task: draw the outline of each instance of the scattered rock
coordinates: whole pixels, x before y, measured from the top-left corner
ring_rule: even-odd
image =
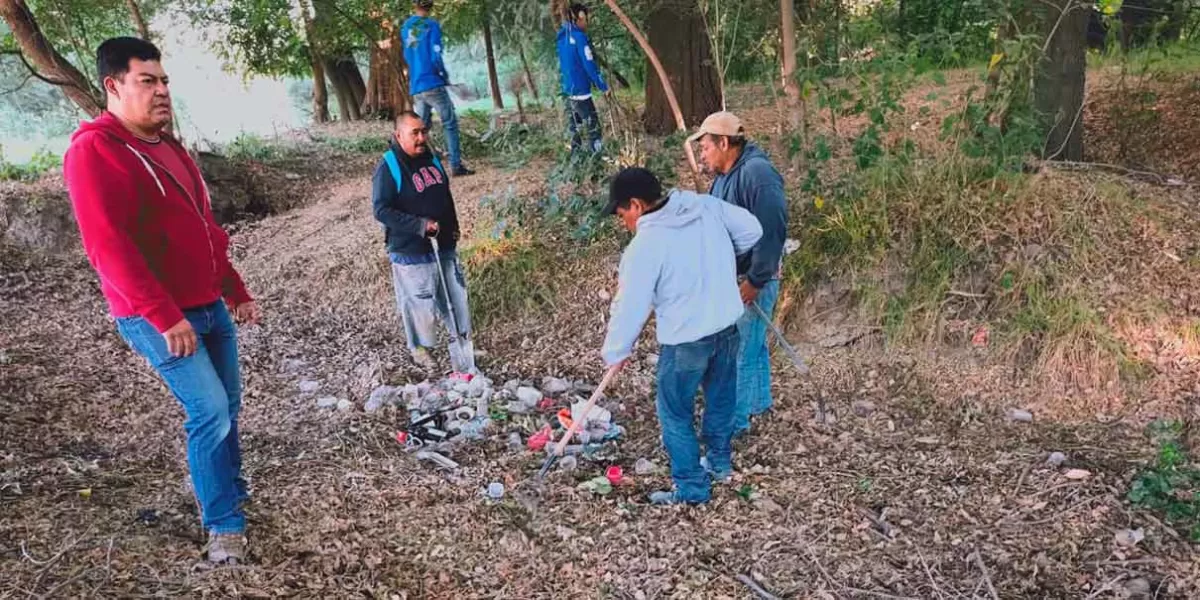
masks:
[[[648,459],[644,458],[640,458],[636,461],[634,470],[636,475],[643,476],[653,474],[657,469],[657,465]]]
[[[337,402],[337,410],[343,412],[349,411],[353,408],[353,404],[350,400],[346,399],[342,399]]]
[[[1152,593],[1152,588],[1148,580],[1141,578],[1135,578],[1128,581],[1124,584],[1125,590],[1131,600],[1150,600]]]
[[[314,393],[321,388],[320,382],[309,380],[302,380],[298,385],[300,392],[306,394]]]
[[[1082,480],[1087,478],[1091,476],[1091,473],[1089,471],[1081,469],[1070,469],[1063,474],[1067,479],[1074,480]]]
[[[1118,531],[1114,536],[1114,540],[1117,545],[1123,548],[1131,548],[1141,542],[1145,537],[1143,528],[1139,528],[1135,530],[1126,529]]]
[[[336,397],[322,397],[317,400],[317,406],[322,409],[334,407],[338,405],[339,401]]]
[[[1050,453],[1046,464],[1055,468],[1059,467],[1065,463],[1068,457],[1063,453],[1058,451]]]
[[[1010,420],[1020,422],[1032,422],[1033,416],[1031,412],[1021,409],[1011,408],[1007,411],[1007,415]]]
[[[852,408],[855,414],[863,418],[867,417],[876,410],[875,404],[866,400],[857,400],[852,403]]]

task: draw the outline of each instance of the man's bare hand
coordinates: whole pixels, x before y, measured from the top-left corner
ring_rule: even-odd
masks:
[[[162,334],[165,339],[170,353],[174,356],[179,357],[185,357],[193,355],[197,349],[197,336],[190,322],[185,318]]]
[[[257,325],[261,319],[261,310],[254,301],[249,301],[236,306],[233,311],[234,318],[237,323],[247,325]]]
[[[744,304],[748,305],[754,302],[758,295],[760,290],[756,288],[747,280],[740,283],[739,288],[741,298]]]
[[[428,220],[426,224],[426,228],[425,233],[427,237],[433,237],[437,235],[439,231],[439,226],[437,222],[432,220]]]

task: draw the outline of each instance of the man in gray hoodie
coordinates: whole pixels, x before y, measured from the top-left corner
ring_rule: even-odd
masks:
[[[773,405],[770,389],[770,361],[767,344],[767,323],[748,306],[754,302],[771,319],[779,293],[779,278],[784,245],[787,233],[787,206],[782,178],[763,151],[748,141],[741,120],[730,112],[717,112],[705,119],[697,133],[689,138],[688,144],[699,139],[701,160],[707,172],[717,175],[708,193],[754,213],[764,233],[750,253],[738,258],[737,271],[740,282],[740,295],[747,308],[737,324],[740,335],[738,366],[738,398],[735,419],[735,437],[749,431],[750,416],[766,413]]]
[[[602,357],[608,366],[625,364],[653,308],[661,356],[658,363],[656,408],[676,490],[650,494],[653,504],[704,503],[710,499],[711,478],[726,480],[731,474],[731,443],[736,399],[738,332],[734,324],[744,311],[737,288],[735,256],[749,251],[761,236],[761,227],[750,212],[710,196],[675,189],[664,195],[657,177],[643,168],[626,168],[613,179],[606,213],[617,215],[634,236],[621,258],[618,292],[613,302]],[[706,461],[702,458],[694,424],[696,393],[702,386],[706,402],[700,431],[707,448]]]

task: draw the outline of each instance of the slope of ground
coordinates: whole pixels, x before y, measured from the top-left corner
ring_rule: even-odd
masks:
[[[1124,501],[1129,480],[1156,451],[1142,433],[1141,421],[1083,414],[1059,421],[1038,410],[1032,423],[1010,420],[1004,409],[1021,404],[1025,391],[1011,380],[964,379],[988,363],[969,354],[960,372],[917,353],[881,352],[861,345],[817,354],[811,380],[777,362],[777,408],[738,449],[736,485],[719,488],[708,507],[659,509],[646,506],[645,493],[669,485],[665,473],[636,477],[604,499],[574,489],[613,462],[631,473],[638,457],[663,464],[651,395],[653,343],[647,339],[612,395],[628,434],[611,460],[551,475],[536,507],[512,494],[495,503],[480,492],[492,480],[521,491],[541,457],[507,449],[503,436],[454,453],[465,470],[458,476],[443,475],[418,462],[391,439],[405,415],[389,410],[368,416],[358,408],[376,384],[418,381],[426,376],[406,360],[379,228],[370,213],[369,172],[375,154],[366,152],[304,183],[302,207],[238,227],[233,257],[263,305],[267,321],[241,333],[245,400],[240,426],[254,498],[249,508],[254,564],[210,571],[192,568],[202,540],[186,481],[179,410],[153,374],[125,348],[106,317],[93,274],[77,254],[49,260],[2,254],[0,308],[12,323],[0,335],[0,597],[248,596],[454,598],[642,598],[751,597],[738,575],[749,574],[782,598],[1120,598],[1146,589],[1165,599],[1200,595],[1200,572],[1186,535]],[[558,250],[536,266],[558,278],[550,307],[498,321],[478,333],[482,367],[496,379],[558,375],[595,379],[617,249],[614,238],[584,248],[552,237],[541,241]],[[480,166],[480,174],[452,183],[468,238],[502,257],[508,247],[489,239],[488,196],[543,194],[545,164],[513,172]],[[318,410],[315,396],[352,399],[357,408],[346,413]],[[1146,538],[1130,546],[1119,533],[1141,528]],[[1154,221],[1140,224],[1144,239],[1160,242]],[[528,433],[536,422],[515,420],[502,426]],[[301,380],[319,383],[316,396],[299,392]],[[1059,467],[1046,463],[1052,451],[1067,455]],[[820,397],[832,418],[815,419]]]

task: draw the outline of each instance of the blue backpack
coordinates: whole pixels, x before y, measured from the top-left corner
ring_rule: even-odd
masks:
[[[393,149],[389,149],[383,157],[393,178],[396,183],[397,188],[397,192],[402,192],[404,181],[401,168],[397,158],[394,153]],[[432,157],[436,167],[442,174],[446,178],[446,172],[442,165],[438,157],[435,153]]]

